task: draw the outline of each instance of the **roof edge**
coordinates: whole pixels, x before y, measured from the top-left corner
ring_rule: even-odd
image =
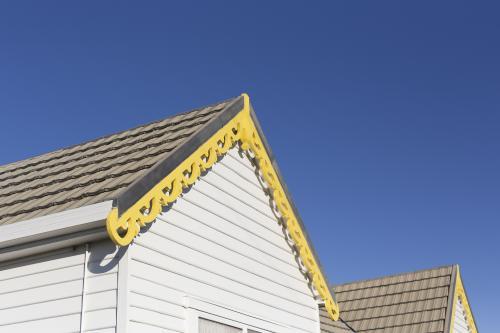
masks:
[[[450,285],[448,296],[448,303],[446,311],[445,322],[445,331],[443,332],[451,332],[453,317],[454,308],[455,292],[457,276],[458,266],[456,263],[455,265],[453,265],[452,273]]]
[[[2,250],[23,244],[58,236],[104,226],[106,218],[112,206],[112,200],[102,202],[60,212],[43,216],[6,225],[0,226],[0,250]]]
[[[330,286],[327,276],[324,272],[324,269],[322,264],[310,238],[309,234],[294,202],[293,198],[283,177],[282,176],[280,169],[265,135],[263,131],[260,123],[254,110],[250,104],[250,116],[253,122],[271,162],[274,169],[276,173],[287,198],[295,216],[296,217],[305,236],[307,242],[310,246],[314,257],[322,273],[325,278],[327,285]],[[337,302],[334,291],[330,290],[335,301]]]

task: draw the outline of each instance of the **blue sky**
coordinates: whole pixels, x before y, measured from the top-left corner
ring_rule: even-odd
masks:
[[[492,1],[428,1],[411,3],[398,1],[334,2],[185,2],[181,7],[158,1],[138,2],[1,2],[0,6],[0,164],[4,164],[141,124],[246,92],[250,94],[254,106],[331,282],[338,283],[459,262],[481,332],[494,332],[500,304],[500,249],[500,34],[499,5]]]

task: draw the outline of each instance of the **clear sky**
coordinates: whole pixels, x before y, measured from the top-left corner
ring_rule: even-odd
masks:
[[[248,92],[331,282],[338,283],[459,262],[480,331],[496,333],[500,303],[500,7],[497,1],[338,1],[313,2],[217,1],[184,2],[182,7],[163,2],[62,1],[0,2],[0,164],[11,162],[121,130]]]

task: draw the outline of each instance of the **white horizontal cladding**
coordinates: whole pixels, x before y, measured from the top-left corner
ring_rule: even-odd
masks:
[[[233,149],[166,211],[160,215],[147,232],[142,233],[130,247],[129,316],[129,328],[131,332],[185,332],[186,317],[182,301],[184,297],[200,298],[286,327],[295,332],[319,332],[318,306],[307,280],[299,267],[298,260],[288,242],[283,229],[271,207],[270,200],[261,184],[250,161]]]
[[[106,201],[104,202],[90,205],[28,220],[0,226],[0,249],[48,238],[91,229],[98,227],[103,227],[105,224],[105,220],[112,207],[112,201]]]
[[[85,331],[104,332],[114,332],[116,324],[117,279],[119,254],[115,245],[109,240],[88,244],[88,251],[85,245],[61,249],[15,260],[0,265],[0,332],[28,332],[32,331],[43,332],[80,332],[82,326]],[[81,324],[81,316],[83,312],[83,321]]]
[[[470,329],[468,324],[464,307],[460,298],[457,298],[455,304],[454,309],[455,313],[454,314],[453,333],[469,333],[473,332]]]

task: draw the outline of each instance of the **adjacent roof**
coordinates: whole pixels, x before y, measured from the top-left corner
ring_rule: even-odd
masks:
[[[383,333],[428,333],[449,332],[448,326],[451,317],[453,292],[455,286],[457,266],[447,266],[432,269],[362,281],[344,284],[334,287],[334,289],[341,312],[341,318],[357,332]],[[322,323],[322,329],[326,332],[343,332],[341,331],[327,331],[327,323]]]
[[[194,110],[129,130],[39,156],[9,164],[0,166],[0,225],[9,224],[21,221],[112,199],[116,200],[127,189],[153,169],[156,165],[170,155],[174,155],[177,148],[196,138],[197,134],[211,122],[217,119],[221,112],[242,98],[238,97],[217,104]],[[141,192],[139,188],[132,192]]]

